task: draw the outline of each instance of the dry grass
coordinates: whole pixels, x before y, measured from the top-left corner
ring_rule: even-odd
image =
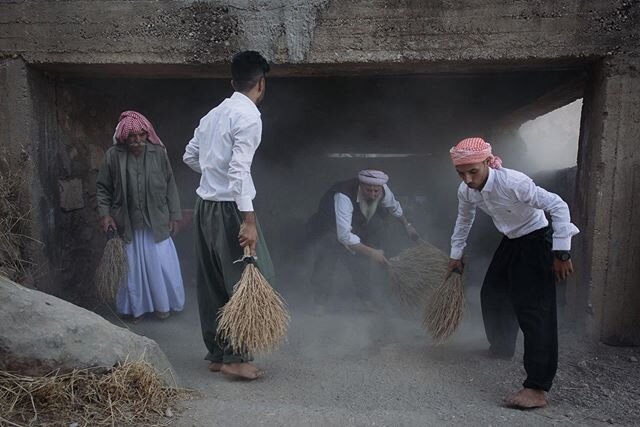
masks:
[[[121,238],[116,236],[108,239],[100,262],[96,271],[95,279],[97,295],[102,302],[109,304],[115,302],[117,292],[127,272],[127,259],[124,244]]]
[[[434,246],[426,242],[421,242],[419,245],[409,248],[390,260],[391,266],[391,284],[395,295],[405,304],[412,307],[416,307],[424,302],[424,295],[427,290],[440,284],[447,270],[448,258],[444,253]]]
[[[77,370],[61,375],[55,372],[42,377],[33,377],[14,374],[0,370],[0,424],[14,425],[68,425],[73,422],[87,426],[118,426],[129,425],[136,426],[167,425],[171,422],[165,417],[172,416],[171,408],[179,398],[184,398],[190,393],[186,390],[165,386],[152,366],[143,361],[126,362],[114,368],[96,368]]]
[[[247,264],[238,283],[234,287],[234,291],[231,298],[218,314],[218,326],[217,330],[219,339],[227,341],[236,352],[249,355],[268,352],[274,350],[286,337],[289,321],[289,317],[284,300],[270,285],[254,264]]]
[[[441,285],[426,294],[426,302],[423,320],[423,325],[432,337],[433,341],[437,344],[443,343],[452,336],[457,329],[462,319],[464,308],[464,293],[462,275],[458,273],[452,273],[449,278],[443,281]]]
[[[25,185],[24,174],[24,160],[12,155],[4,148],[0,153],[0,273],[18,283],[22,283],[27,274],[27,270],[31,267],[31,263],[27,260],[25,254],[27,243],[32,240],[29,236],[30,212],[22,198],[22,189]]]

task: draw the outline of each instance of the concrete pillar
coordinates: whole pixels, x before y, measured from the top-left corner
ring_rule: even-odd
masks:
[[[52,180],[51,176],[57,176],[57,166],[55,145],[57,145],[54,103],[54,86],[41,74],[31,70],[21,58],[0,60],[0,141],[0,149],[9,160],[8,166],[19,173],[21,177],[20,194],[20,209],[27,217],[24,228],[20,231],[28,236],[22,240],[20,257],[31,265],[20,279],[26,285],[35,287],[48,292],[55,293],[56,283],[55,267],[51,255],[52,229],[55,229],[55,206],[57,202],[56,180]]]
[[[12,188],[17,197],[9,202],[0,214],[7,217],[2,219],[13,223],[12,232],[18,235],[33,235],[32,218],[17,219],[23,215],[33,211],[30,182],[33,170],[30,153],[30,146],[33,115],[30,106],[26,63],[19,59],[6,59],[0,61],[0,158],[3,183],[6,188]],[[27,263],[32,261],[34,245],[30,240],[15,236],[12,243],[4,242],[7,246],[3,246],[0,260],[4,263],[4,273],[21,282],[31,282],[31,271]],[[18,212],[13,213],[14,207]]]
[[[640,135],[640,60],[635,58],[614,58],[604,60],[595,66],[585,96],[579,154],[579,165],[576,196],[578,220],[582,233],[578,239],[578,281],[571,293],[576,315],[587,312],[586,328],[591,335],[606,343],[614,345],[640,345],[640,216],[635,209],[640,208],[640,155],[638,151]]]

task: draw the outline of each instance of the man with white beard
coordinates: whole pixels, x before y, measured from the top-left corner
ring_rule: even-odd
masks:
[[[385,235],[391,216],[402,223],[409,237],[413,240],[419,239],[418,233],[405,217],[401,206],[387,184],[389,177],[382,171],[369,169],[360,171],[358,177],[334,184],[321,199],[318,210],[310,220],[310,231],[314,240],[318,240],[320,248],[316,256],[312,281],[317,303],[322,308],[327,302],[331,279],[337,259],[343,260],[350,271],[353,280],[356,296],[365,305],[369,305],[372,291],[369,281],[374,277],[374,273],[389,264],[383,250]]]

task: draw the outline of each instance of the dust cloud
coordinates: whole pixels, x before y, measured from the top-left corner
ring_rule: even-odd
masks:
[[[482,123],[488,113],[478,107],[477,82],[410,77],[400,78],[344,78],[270,79],[266,98],[260,107],[263,121],[263,142],[254,159],[252,173],[258,194],[254,203],[273,259],[277,277],[274,287],[283,294],[293,315],[292,328],[298,329],[300,356],[308,359],[354,356],[390,342],[425,347],[430,341],[420,326],[420,311],[401,306],[395,298],[384,275],[378,271],[370,284],[370,306],[356,290],[349,271],[341,260],[337,260],[335,268],[319,282],[327,288],[328,300],[319,308],[313,281],[314,263],[320,255],[317,243],[308,237],[308,221],[317,209],[321,197],[335,182],[354,177],[361,168],[384,169],[390,176],[389,186],[401,203],[406,215],[424,238],[448,254],[450,237],[457,213],[456,191],[459,181],[450,164],[447,150],[461,138],[483,133]],[[523,124],[517,131],[491,141],[507,167],[519,169],[535,178],[536,174],[543,173],[542,183],[565,196],[563,170],[575,165],[581,103],[576,102],[554,113]],[[461,345],[481,342],[484,336],[479,306],[479,288],[492,255],[501,237],[487,216],[479,213],[470,236],[466,259],[467,312],[463,326],[453,341]],[[179,137],[187,144],[197,119],[231,92],[216,82],[210,96],[202,98],[185,113],[192,118],[190,126],[185,126]],[[387,255],[392,257],[411,244],[401,225],[391,220],[388,228]],[[193,194],[198,183],[174,161],[174,167],[179,170],[181,193]],[[182,259],[194,259],[190,240],[180,248]],[[184,272],[194,276],[193,268]]]

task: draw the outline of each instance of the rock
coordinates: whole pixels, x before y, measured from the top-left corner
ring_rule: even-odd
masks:
[[[171,409],[169,408],[167,408],[165,414],[165,416],[169,418],[173,417],[174,414],[173,413]]]
[[[116,326],[94,313],[48,294],[21,286],[0,275],[0,370],[15,371],[25,375],[41,376],[59,368],[63,372],[91,367],[110,367],[127,359],[138,360],[142,357],[159,372],[167,384],[173,385],[171,364],[154,340],[134,334],[126,329]]]
[[[629,361],[634,362],[638,362],[638,358],[634,356],[630,356],[629,359]]]
[[[613,418],[609,418],[605,421],[610,424],[614,424],[614,422]]]
[[[74,422],[70,424],[69,423],[68,427],[77,427],[80,425],[76,422]]]

